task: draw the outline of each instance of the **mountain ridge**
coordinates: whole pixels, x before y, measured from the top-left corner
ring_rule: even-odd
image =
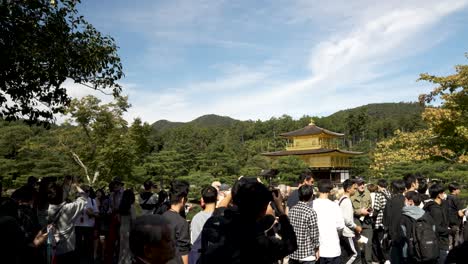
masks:
[[[343,123],[336,120],[343,120],[347,118],[351,115],[357,115],[361,112],[368,113],[369,117],[375,120],[389,118],[401,118],[408,114],[416,115],[420,115],[424,108],[416,102],[400,102],[396,103],[374,103],[338,111],[327,116],[319,117],[312,117],[319,119],[317,123],[324,125],[333,122],[335,127],[337,123]],[[214,114],[208,114],[195,118],[194,120],[187,122],[173,122],[165,119],[156,121],[151,125],[155,130],[162,131],[186,125],[193,125],[203,127],[226,127],[238,122],[250,122],[255,121],[250,119],[244,121],[235,119],[228,116],[222,116]],[[340,128],[334,127],[337,129],[344,130]]]

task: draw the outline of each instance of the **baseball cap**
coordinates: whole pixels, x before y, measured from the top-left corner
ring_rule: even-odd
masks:
[[[117,184],[123,184],[123,183],[120,177],[114,177],[112,181],[113,182]]]
[[[356,177],[354,180],[354,182],[358,184],[362,184],[366,182],[365,181],[362,177]]]
[[[230,188],[231,187],[227,184],[221,184],[219,188],[220,191],[228,191]]]

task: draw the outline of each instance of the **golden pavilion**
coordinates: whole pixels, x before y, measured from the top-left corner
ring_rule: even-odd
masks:
[[[330,179],[334,182],[342,182],[349,178],[349,170],[351,166],[349,158],[363,153],[339,149],[339,141],[344,139],[344,134],[335,132],[316,126],[312,121],[308,126],[294,131],[279,134],[288,140],[286,150],[266,153],[261,154],[274,159],[283,156],[288,156],[293,155],[300,158],[309,165],[310,169],[313,173],[316,180],[325,178]]]

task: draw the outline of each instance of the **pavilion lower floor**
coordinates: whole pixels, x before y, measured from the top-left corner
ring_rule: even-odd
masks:
[[[313,173],[315,182],[319,181],[321,179],[329,179],[334,183],[341,183],[346,180],[350,178],[349,172],[349,168],[310,168],[310,171]]]

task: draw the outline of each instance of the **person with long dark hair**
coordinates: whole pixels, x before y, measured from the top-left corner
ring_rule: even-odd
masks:
[[[105,249],[105,240],[107,235],[109,231],[110,218],[109,207],[110,207],[109,203],[109,199],[106,195],[104,189],[98,189],[96,192],[96,197],[95,201],[99,212],[98,216],[96,219],[96,229],[99,240],[95,241],[94,256],[95,261],[98,257],[98,253],[99,247],[101,250],[100,256],[103,260]]]
[[[123,192],[122,197],[119,208],[120,222],[120,239],[119,264],[132,264],[132,255],[130,251],[129,244],[129,236],[132,222],[135,218],[135,208],[134,210],[135,195],[132,189],[128,189]]]

